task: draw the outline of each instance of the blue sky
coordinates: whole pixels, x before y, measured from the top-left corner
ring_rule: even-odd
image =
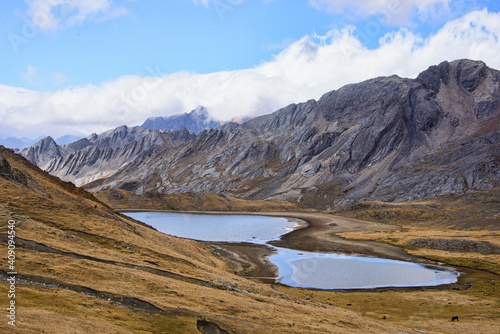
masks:
[[[249,1],[236,5],[211,4],[207,7],[187,0],[175,0],[159,1],[142,0],[133,2],[125,1],[114,3],[127,9],[127,14],[112,20],[97,22],[88,21],[68,27],[34,34],[27,44],[19,44],[19,52],[15,52],[7,39],[1,39],[6,61],[1,63],[2,83],[33,89],[51,89],[58,88],[48,76],[54,73],[63,73],[68,80],[65,84],[82,85],[89,83],[97,84],[124,75],[146,75],[146,66],[159,65],[166,74],[184,70],[201,73],[250,68],[262,61],[270,60],[286,43],[300,38],[315,31],[322,33],[329,30],[332,20],[331,16],[310,6],[305,2],[297,1],[291,6],[287,0],[264,3],[257,1]],[[2,18],[1,35],[5,36],[10,32],[22,34],[23,27],[26,23],[21,17],[26,11],[26,4],[18,0],[7,3],[8,8],[2,11],[2,16],[10,12],[6,19]],[[22,75],[28,65],[35,67],[40,71],[39,80],[27,81]]]
[[[239,116],[269,113],[290,103],[319,97],[324,93],[348,83],[356,82],[380,75],[414,76],[429,66],[442,61],[465,57],[483,60],[492,67],[500,68],[500,52],[498,38],[500,30],[500,1],[412,0],[170,0],[163,1],[136,0],[19,0],[3,2],[0,14],[0,47],[2,58],[0,65],[0,136],[36,137],[40,135],[89,134],[123,124],[138,125],[148,117],[187,112],[200,105],[206,105],[214,117],[224,120]]]

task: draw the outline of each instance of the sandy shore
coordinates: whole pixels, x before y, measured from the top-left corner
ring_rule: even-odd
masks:
[[[234,272],[241,276],[265,282],[274,282],[278,275],[277,267],[272,264],[268,259],[269,256],[275,253],[275,249],[266,245],[247,243],[208,242],[204,242],[212,251],[217,256],[221,257],[231,264]]]
[[[358,231],[388,231],[401,230],[398,226],[358,220],[316,212],[268,212],[248,213],[240,212],[230,214],[251,214],[303,220],[308,225],[283,235],[281,239],[268,243],[274,246],[302,251],[351,254],[362,255],[400,260],[407,259],[415,260],[412,256],[406,253],[402,248],[383,243],[368,241],[346,240],[335,233]],[[220,255],[232,264],[234,272],[242,276],[255,277],[278,277],[278,269],[266,258],[273,253],[271,248],[266,252],[256,245],[240,246],[228,243],[224,245],[218,244],[217,246],[225,250],[224,254],[220,251],[215,253]],[[213,249],[213,244],[207,244]],[[252,268],[251,271],[244,268]]]
[[[336,235],[336,233],[358,231],[398,231],[401,227],[384,224],[353,219],[322,213],[309,213],[296,212],[284,214],[272,213],[269,214],[287,218],[298,218],[306,221],[310,226],[293,231],[285,235],[280,240],[269,242],[274,246],[298,250],[316,252],[354,254],[363,255],[401,260],[411,258],[402,248],[383,243],[371,241],[366,241],[348,240]]]

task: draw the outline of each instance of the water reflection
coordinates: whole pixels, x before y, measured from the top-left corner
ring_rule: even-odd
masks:
[[[280,248],[278,254],[270,256],[270,260],[280,268],[280,274],[279,281],[283,284],[296,287],[327,289],[359,289],[389,287],[407,287],[430,286],[453,283],[457,281],[457,273],[440,267],[429,267],[414,263],[394,260],[335,254],[328,254],[305,252],[299,252],[292,250]]]
[[[244,242],[265,243],[269,241],[279,239],[280,236],[298,227],[299,223],[288,220],[284,218],[260,216],[248,215],[220,215],[194,214],[163,212],[128,212],[124,214],[143,222],[166,234],[203,241]]]
[[[296,287],[327,289],[354,289],[388,287],[404,287],[433,286],[457,282],[458,273],[441,267],[427,267],[416,263],[376,258],[331,254],[304,252],[275,247],[278,253],[269,257],[270,261],[279,268],[279,276],[276,280],[283,284]],[[215,215],[156,212],[133,212],[125,214],[152,226],[161,232],[175,236],[204,241],[243,242],[249,242],[262,244],[276,239],[294,229],[299,227],[299,223],[282,218],[248,215]]]

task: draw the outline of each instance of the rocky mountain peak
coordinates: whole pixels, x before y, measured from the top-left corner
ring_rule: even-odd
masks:
[[[351,84],[325,94],[317,101],[313,100],[287,106],[271,114],[258,117],[239,125],[234,123],[215,129],[202,131],[197,137],[163,153],[129,165],[108,179],[88,187],[94,189],[134,182],[132,189],[137,192],[154,191],[173,193],[190,191],[219,193],[251,199],[284,199],[305,202],[312,206],[323,208],[348,204],[354,201],[375,200],[398,202],[440,195],[459,193],[490,188],[500,184],[499,161],[498,122],[500,118],[500,72],[489,68],[484,63],[468,60],[458,60],[429,67],[415,79],[393,76],[376,78],[355,84]],[[139,175],[133,171],[153,169],[163,177]]]
[[[9,176],[11,175],[11,167],[7,160],[3,155],[0,147],[0,175]]]
[[[94,134],[69,144],[57,145],[53,139],[48,137],[19,153],[44,170],[66,181],[72,181],[79,185],[110,175],[125,164],[129,163],[138,157],[153,154],[156,150],[170,148],[194,138],[195,134],[184,128],[180,131],[174,130],[153,130],[137,127],[128,127],[124,125],[104,132],[100,134]]]
[[[38,163],[43,164],[47,162],[52,159],[58,158],[62,156],[58,146],[55,141],[52,137],[49,136],[42,139],[36,143],[29,147],[22,150],[21,153],[27,159],[31,162],[36,164]]]
[[[27,157],[54,175],[94,190],[124,187],[139,194],[147,192],[182,193],[187,191],[216,193],[250,199],[276,199],[293,200],[318,208],[327,208],[359,201],[377,201],[400,202],[440,195],[457,194],[488,189],[500,185],[500,72],[488,67],[481,61],[457,60],[432,66],[413,79],[395,76],[381,77],[345,86],[325,94],[319,99],[286,106],[271,114],[258,117],[241,124],[231,123],[215,127],[205,107],[200,107],[186,114],[147,120],[152,128],[166,121],[170,129],[130,128],[123,126],[65,145],[57,146],[52,138],[46,138],[22,153]]]
[[[180,130],[185,127],[188,130],[197,134],[198,133],[206,129],[219,127],[222,123],[213,119],[210,115],[206,107],[200,106],[188,113],[179,114],[171,116],[161,117],[149,117],[140,127],[151,129],[164,130],[168,129],[173,130]]]
[[[204,120],[209,118],[210,116],[206,107],[202,106],[198,106],[198,107],[191,111],[188,115],[191,115]]]

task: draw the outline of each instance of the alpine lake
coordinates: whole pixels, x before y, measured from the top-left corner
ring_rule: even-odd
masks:
[[[452,269],[436,265],[425,265],[412,262],[344,254],[306,252],[271,246],[276,251],[268,258],[278,269],[279,275],[274,278],[274,282],[293,287],[334,290],[339,289],[360,289],[420,287],[435,286],[457,282],[459,273]],[[179,237],[209,242],[221,242],[266,244],[271,241],[279,239],[283,235],[304,226],[298,221],[293,221],[285,218],[250,215],[199,214],[162,212],[123,212],[128,216],[145,223],[166,234]]]

